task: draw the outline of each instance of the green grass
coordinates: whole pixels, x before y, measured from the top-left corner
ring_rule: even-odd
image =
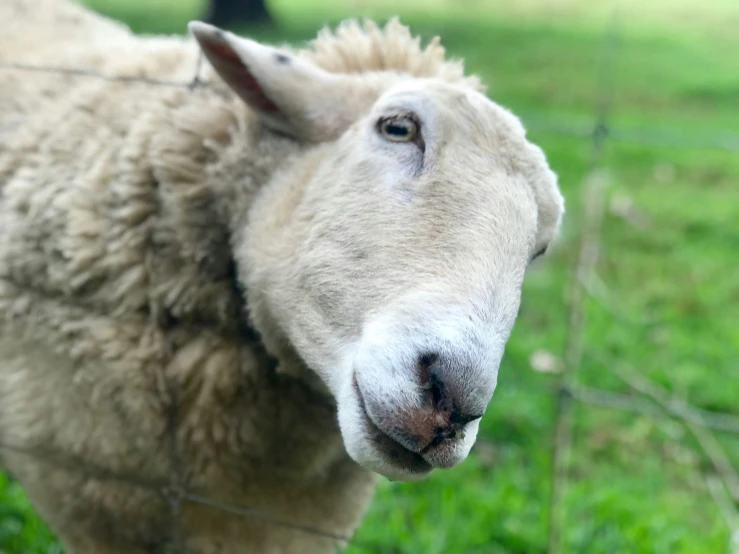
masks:
[[[0,553],[17,554],[35,553],[54,554],[61,552],[61,548],[55,541],[53,536],[44,523],[33,514],[20,486],[0,471]]]
[[[632,218],[607,209],[598,274],[609,290],[610,306],[588,300],[584,363],[577,379],[586,385],[628,391],[594,359],[624,360],[663,386],[705,408],[736,413],[739,390],[739,265],[739,154],[708,149],[670,149],[608,141],[603,158],[609,177],[608,204],[629,199]],[[538,348],[561,354],[566,336],[566,295],[579,232],[580,187],[588,172],[591,150],[589,140],[553,134],[533,125],[532,139],[542,145],[559,176],[568,204],[568,216],[557,248],[527,276],[520,316],[502,364],[498,390],[481,427],[479,442],[471,458],[459,467],[414,484],[382,482],[373,505],[357,536],[358,540],[394,546],[409,554],[539,553],[545,551],[555,399],[545,391],[557,377],[532,371],[528,357]],[[726,553],[729,531],[706,489],[701,471],[711,470],[688,433],[678,423],[578,405],[575,412],[575,438],[566,507],[566,553]],[[441,34],[450,54],[461,58],[488,83],[491,97],[522,115],[525,121],[591,122],[596,105],[603,36],[611,10],[598,2],[527,0],[516,5],[466,0],[463,9],[452,9],[449,0],[431,0],[425,13],[419,0],[404,3],[403,19],[425,37]],[[712,136],[718,128],[736,143],[739,132],[739,4],[725,0],[705,2],[623,0],[619,14],[621,29],[609,88],[615,128],[664,127],[687,141]],[[260,39],[297,42],[313,37],[318,26],[351,15],[372,15],[383,20],[394,11],[391,3],[274,0],[279,26],[245,31]],[[138,32],[182,32],[187,20],[198,17],[203,5],[199,0],[87,0],[88,4],[127,22]],[[0,552],[31,554],[54,551],[51,536],[33,515],[18,487],[0,478]],[[739,463],[739,439],[719,436],[735,464]]]

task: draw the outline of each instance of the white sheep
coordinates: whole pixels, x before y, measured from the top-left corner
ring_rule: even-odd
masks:
[[[306,50],[274,49],[197,22],[189,26],[196,39],[135,37],[124,27],[62,0],[4,0],[0,9],[1,61],[88,69],[93,72],[184,82],[191,78],[200,46],[210,64],[195,89],[0,68],[0,442],[49,454],[45,458],[0,448],[0,463],[19,479],[36,507],[73,554],[158,553],[174,540],[167,501],[149,490],[52,462],[60,457],[154,483],[180,474],[187,490],[301,525],[350,536],[371,498],[375,473],[408,481],[457,464],[467,456],[496,383],[498,365],[517,312],[525,267],[553,240],[563,211],[563,200],[541,150],[528,142],[517,118],[482,95],[480,85],[434,41],[424,49],[397,20],[383,28],[347,22],[333,34],[324,30]],[[189,553],[332,553],[338,542],[187,502],[180,517]]]

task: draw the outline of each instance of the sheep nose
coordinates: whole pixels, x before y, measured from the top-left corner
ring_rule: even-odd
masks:
[[[465,383],[465,369],[433,353],[424,353],[417,358],[414,380],[418,383],[421,394],[420,398],[416,396],[416,401],[407,405],[395,403],[389,404],[371,394],[364,395],[368,414],[378,428],[389,437],[407,449],[422,455],[433,465],[439,467],[443,465],[434,463],[435,452],[453,444],[464,437],[464,426],[474,420],[480,418],[482,414],[464,407],[467,402],[469,384]]]
[[[444,364],[437,353],[427,353],[420,356],[418,362],[418,371],[419,381],[424,392],[424,396],[421,409],[411,416],[408,426],[414,430],[418,445],[423,450],[427,450],[439,444],[445,440],[457,438],[466,424],[481,417],[481,414],[468,413],[464,411],[460,401],[462,395],[448,375],[451,364]]]

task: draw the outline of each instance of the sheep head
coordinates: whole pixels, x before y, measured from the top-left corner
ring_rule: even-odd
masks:
[[[531,260],[544,251],[555,236],[563,213],[563,200],[542,151],[528,141],[519,120],[466,82],[381,68],[366,72],[332,73],[296,53],[271,48],[200,23],[191,23],[191,29],[217,73],[258,114],[265,126],[301,144],[301,153],[273,176],[251,208],[246,228],[234,244],[252,317],[270,349],[282,360],[297,359],[318,376],[337,403],[338,419],[347,453],[364,467],[392,478],[410,480],[425,476],[434,468],[448,468],[464,460],[475,441],[478,425],[495,389],[500,361],[518,311],[524,274]]]

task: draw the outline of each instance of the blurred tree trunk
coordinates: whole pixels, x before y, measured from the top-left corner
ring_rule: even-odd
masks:
[[[210,0],[207,17],[207,21],[213,24],[221,26],[230,26],[247,23],[266,22],[271,22],[272,18],[267,9],[265,4],[265,0]]]

